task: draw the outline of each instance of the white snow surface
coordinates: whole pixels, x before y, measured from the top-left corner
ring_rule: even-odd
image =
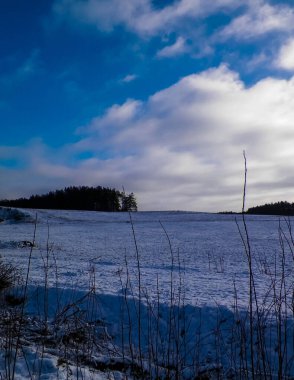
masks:
[[[141,301],[159,302],[164,313],[170,299],[171,281],[175,293],[188,314],[195,316],[189,320],[196,331],[200,319],[194,315],[201,315],[201,326],[203,335],[211,336],[201,350],[204,362],[216,364],[216,358],[207,360],[213,355],[210,345],[215,339],[212,335],[218,321],[223,318],[224,325],[233,319],[233,311],[237,299],[240,310],[246,311],[248,307],[249,281],[248,262],[242,238],[246,240],[241,215],[210,214],[191,212],[155,212],[115,213],[45,210],[21,210],[26,216],[18,221],[3,207],[0,211],[0,252],[3,260],[18,266],[26,275],[30,256],[29,281],[30,296],[26,311],[33,316],[40,307],[40,300],[36,295],[36,291],[41,292],[46,288],[48,293],[50,316],[56,315],[58,295],[62,292],[64,299],[81,298],[93,285],[100,298],[99,317],[108,323],[108,330],[115,343],[119,342],[121,302],[131,294],[133,303],[141,290]],[[274,216],[259,216],[245,215],[252,255],[256,289],[260,305],[267,302],[267,293],[273,277],[281,274],[281,257],[285,259],[284,274],[288,283],[293,287],[293,261],[288,220]],[[44,379],[56,378],[56,357],[47,352]],[[101,372],[94,373],[84,368],[83,378],[105,379],[110,378],[124,378],[121,372],[112,372],[111,376]],[[29,378],[24,369],[25,365],[20,363],[16,371],[18,378]],[[222,366],[226,366],[229,372],[232,365],[228,359],[223,358]],[[47,283],[44,282],[44,273],[48,274]],[[285,234],[283,246],[280,238]],[[31,248],[27,242],[35,242]],[[63,378],[59,368],[58,377]]]
[[[233,285],[235,281],[240,305],[247,306],[248,288],[248,268],[247,259],[237,224],[243,229],[241,215],[228,215],[185,212],[140,212],[131,214],[132,224],[128,213],[114,213],[44,210],[24,210],[27,218],[21,222],[6,222],[1,224],[0,233],[1,256],[26,270],[30,248],[21,246],[22,241],[32,241],[34,237],[35,219],[37,219],[35,242],[36,246],[33,250],[30,277],[32,283],[42,285],[44,281],[44,259],[48,248],[50,252],[50,263],[55,258],[58,271],[58,279],[54,270],[50,270],[50,285],[55,286],[57,279],[60,287],[84,289],[89,289],[89,276],[94,266],[96,274],[96,287],[100,292],[114,295],[121,293],[121,277],[125,277],[127,267],[130,272],[136,274],[138,262],[135,245],[137,244],[142,281],[150,296],[157,293],[157,277],[163,295],[168,290],[172,265],[175,276],[180,270],[184,275],[186,303],[199,306],[208,305],[213,306],[220,305],[231,307],[234,303]],[[274,272],[274,264],[281,252],[279,240],[279,218],[274,216],[246,216],[253,258],[253,265],[256,272],[256,285],[261,294],[267,288],[270,278],[266,268]],[[292,269],[292,256],[288,253],[289,265],[285,268],[289,273]]]

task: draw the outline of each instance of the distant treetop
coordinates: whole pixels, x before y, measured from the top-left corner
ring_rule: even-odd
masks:
[[[294,203],[290,203],[286,201],[282,201],[274,203],[266,204],[260,206],[256,206],[248,209],[247,213],[250,214],[272,215],[278,215],[293,216],[294,214]]]
[[[21,198],[14,200],[0,200],[0,205],[10,207],[49,209],[72,210],[103,211],[137,211],[137,203],[134,193],[126,194],[125,191],[121,192],[115,189],[102,187],[72,186],[60,190],[50,191],[49,193],[42,195],[33,195],[28,198]]]

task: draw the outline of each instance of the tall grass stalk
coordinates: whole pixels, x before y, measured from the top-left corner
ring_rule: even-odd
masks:
[[[13,361],[13,365],[11,377],[11,380],[14,380],[15,376],[15,372],[17,359],[18,352],[20,348],[20,342],[22,335],[22,327],[24,318],[25,302],[23,302],[20,313],[19,322],[19,327],[18,327],[16,343],[15,352]],[[33,249],[35,245],[37,226],[37,213],[36,215],[34,224],[34,228],[32,244],[30,248],[29,256],[28,260],[28,264],[26,272],[26,276],[23,293],[23,297],[24,301],[25,301],[27,297],[29,278],[30,274],[31,264]]]
[[[142,347],[142,343],[141,341],[142,337],[141,324],[141,320],[142,296],[141,275],[140,257],[139,250],[136,237],[133,220],[132,217],[131,212],[129,212],[129,216],[131,224],[133,240],[134,240],[137,267],[138,283],[138,295],[139,299],[138,306],[138,341],[139,359],[141,368],[143,369]]]

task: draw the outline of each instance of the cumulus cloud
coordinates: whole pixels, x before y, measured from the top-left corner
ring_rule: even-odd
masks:
[[[24,183],[35,189],[39,187],[50,189],[71,184],[82,184],[120,187],[124,185],[128,190],[136,192],[141,209],[180,209],[206,211],[240,210],[242,203],[243,167],[242,149],[247,151],[248,167],[248,205],[286,199],[293,201],[294,176],[292,172],[294,130],[293,126],[294,112],[294,79],[284,80],[268,77],[249,87],[244,85],[237,74],[223,64],[222,66],[183,78],[172,86],[156,93],[144,102],[129,99],[123,105],[113,105],[102,115],[95,118],[79,132],[83,134],[78,142],[54,151],[38,142],[22,148],[0,148],[1,159],[14,156],[26,164],[26,169],[21,171],[17,168],[9,170],[2,165],[8,188],[12,189],[16,181],[21,182],[22,196]],[[78,155],[87,152],[91,153],[91,158],[79,160]],[[33,182],[26,181],[29,174]]]
[[[93,131],[93,121],[89,126],[87,141],[91,142],[91,150],[96,141],[99,145],[99,131],[106,127],[116,131],[105,142],[113,155],[105,164],[111,168],[122,182],[127,177],[128,184],[139,194],[144,208],[178,208],[208,210],[226,208],[238,209],[241,204],[241,193],[243,169],[242,152],[246,148],[249,162],[249,192],[252,204],[279,199],[286,199],[290,194],[294,179],[289,177],[293,156],[292,143],[294,136],[292,122],[294,115],[294,80],[281,80],[267,78],[250,87],[246,87],[237,75],[225,66],[209,70],[200,74],[187,76],[174,85],[153,95],[145,102],[134,108],[128,121],[118,129],[109,123],[109,114],[118,113],[125,107],[129,107],[130,101],[120,107],[110,108],[103,117],[94,120],[97,130]],[[119,155],[122,151],[129,152],[122,161]]]
[[[86,128],[88,130],[100,130],[110,128],[116,128],[122,126],[124,126],[132,121],[138,112],[141,106],[141,102],[133,99],[128,99],[124,104],[120,105],[116,104],[107,109],[103,117],[97,117],[92,120],[90,124]],[[85,129],[84,127],[80,129],[81,132]]]
[[[285,45],[282,46],[277,59],[276,64],[279,67],[283,69],[293,71],[294,69],[294,38],[292,38],[287,41]]]

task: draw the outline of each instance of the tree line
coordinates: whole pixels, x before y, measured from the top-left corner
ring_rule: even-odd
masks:
[[[21,198],[13,200],[0,200],[0,205],[8,207],[47,209],[74,210],[101,211],[108,211],[112,212],[119,211],[137,211],[137,202],[134,193],[127,194],[123,190],[122,192],[112,188],[97,186],[98,187],[76,186],[71,186],[60,190],[50,191],[49,193],[42,195],[33,195],[28,198]]]
[[[247,213],[250,214],[272,215],[282,215],[289,216],[294,215],[294,203],[290,203],[286,201],[279,201],[281,202],[271,203],[267,203],[263,205],[259,206],[256,206],[248,209]]]

